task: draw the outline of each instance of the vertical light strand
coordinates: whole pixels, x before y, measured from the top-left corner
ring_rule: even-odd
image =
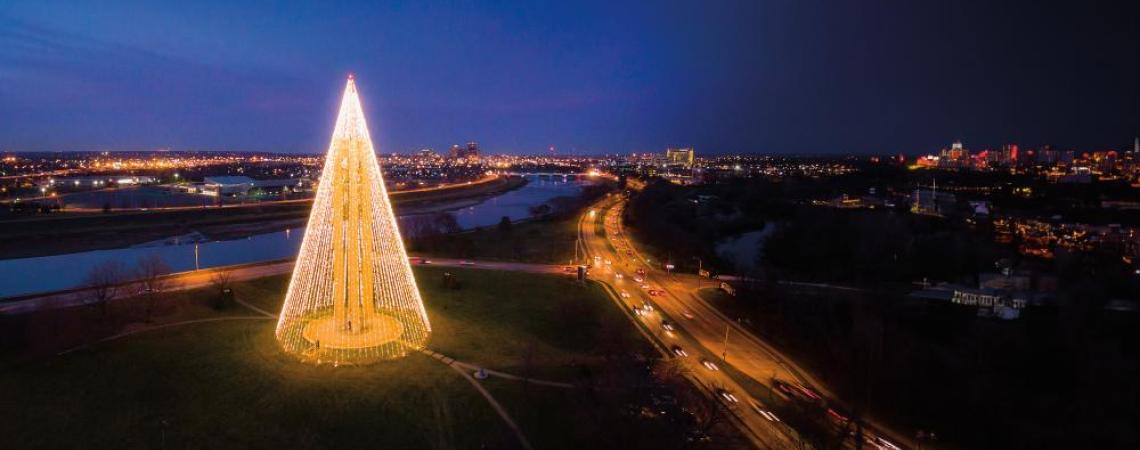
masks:
[[[401,238],[364,117],[354,80],[349,77],[306,230],[276,330],[276,337],[285,350],[310,363],[355,364],[404,356],[410,348],[422,348],[430,335],[431,328]]]

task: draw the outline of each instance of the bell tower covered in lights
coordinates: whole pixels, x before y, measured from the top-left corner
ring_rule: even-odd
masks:
[[[364,117],[354,78],[349,75],[303,241],[290,282],[276,330],[276,338],[285,351],[311,363],[356,364],[405,356],[409,349],[423,348],[430,334],[430,325],[399,232]]]

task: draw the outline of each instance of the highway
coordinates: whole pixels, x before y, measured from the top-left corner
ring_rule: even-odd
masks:
[[[627,292],[630,297],[625,299],[631,308],[648,302],[655,306],[655,313],[639,317],[667,343],[676,343],[686,349],[690,356],[682,359],[699,381],[706,386],[719,386],[732,391],[739,401],[734,408],[746,430],[755,437],[763,448],[797,447],[796,433],[781,422],[774,422],[749,404],[768,409],[763,400],[751,397],[738,385],[721,371],[712,372],[702,366],[697,356],[701,350],[716,357],[716,365],[729,365],[748,378],[771,389],[774,381],[788,382],[810,388],[828,398],[836,398],[822,383],[790,359],[698,296],[699,287],[716,287],[716,281],[689,274],[674,274],[662,269],[662,263],[653,261],[638,251],[624,231],[621,217],[625,202],[621,197],[601,202],[596,208],[584,214],[579,223],[580,240],[591,264],[591,278],[610,284],[619,292]],[[666,333],[662,326],[660,312],[671,318],[674,325],[686,333]],[[602,213],[603,230],[598,230],[596,223]],[[891,434],[891,442],[902,442],[901,438]],[[639,277],[644,281],[638,283],[634,277]],[[852,439],[846,443],[853,447]]]
[[[799,448],[797,434],[775,416],[764,402],[750,396],[743,387],[718,368],[725,366],[722,356],[726,327],[725,322],[712,307],[697,305],[693,308],[674,294],[689,292],[676,283],[661,283],[663,276],[641,261],[617,251],[629,248],[620,229],[621,200],[606,200],[584,215],[579,222],[580,240],[591,266],[589,278],[609,284],[620,295],[619,299],[625,307],[642,311],[632,316],[642,322],[683,366],[693,381],[726,404],[744,435],[758,448]],[[759,359],[742,365],[765,372],[765,378],[774,374],[787,379],[789,373],[768,354],[758,358],[752,354],[756,349],[734,344],[730,336],[728,352],[730,362]],[[608,207],[604,220],[604,236],[596,228],[597,213]],[[642,285],[666,291],[652,296]],[[672,353],[673,346],[679,346],[688,356],[681,356]],[[718,390],[723,390],[736,398],[736,402],[723,398]],[[712,370],[704,365],[706,359],[719,370]],[[666,320],[678,331],[669,331],[664,324]],[[644,307],[647,303],[655,306],[647,312]],[[644,281],[639,284],[634,277],[641,277]],[[642,269],[646,274],[638,274],[636,269]]]

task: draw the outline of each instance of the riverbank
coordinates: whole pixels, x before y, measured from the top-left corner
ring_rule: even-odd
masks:
[[[85,251],[120,248],[196,232],[211,239],[222,239],[283,230],[287,228],[304,226],[312,201],[291,201],[277,203],[251,204],[223,207],[124,212],[103,214],[81,213],[62,213],[0,220],[0,259],[46,256]],[[414,207],[420,209],[443,203],[498,195],[527,185],[527,179],[520,177],[501,177],[489,181],[455,186],[443,189],[397,192],[390,193],[390,198],[398,214],[402,208]]]

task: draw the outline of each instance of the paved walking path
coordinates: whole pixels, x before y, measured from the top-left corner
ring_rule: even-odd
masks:
[[[213,278],[219,273],[228,273],[231,282],[236,282],[292,272],[294,265],[293,259],[260,263],[218,267],[172,274],[166,277],[166,282],[171,286],[164,291],[188,290],[205,287],[214,284]],[[8,299],[0,299],[0,315],[13,315],[45,310],[84,305],[91,301],[90,289],[80,288],[22,296]],[[492,261],[477,261],[446,258],[426,258],[412,257],[420,265],[553,274],[565,273],[561,265],[536,264]],[[117,292],[113,300],[118,300],[139,295],[139,282],[126,282],[116,288]]]

